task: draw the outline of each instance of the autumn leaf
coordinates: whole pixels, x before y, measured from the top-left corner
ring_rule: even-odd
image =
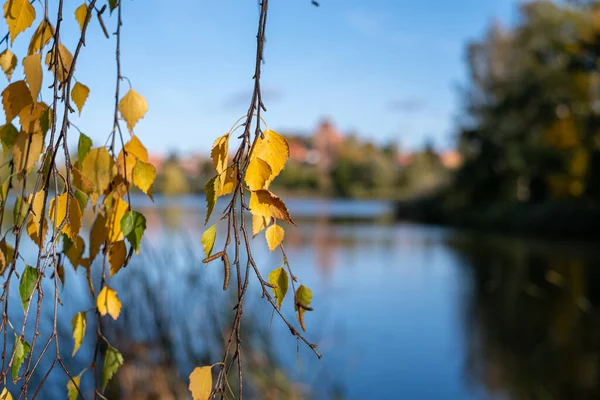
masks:
[[[71,96],[77,107],[79,111],[79,114],[81,114],[82,109],[88,97],[90,91],[88,87],[84,85],[79,82],[76,82],[71,92]]]
[[[71,323],[74,342],[74,348],[72,354],[73,358],[74,357],[81,345],[83,341],[85,333],[86,327],[86,312],[80,312],[73,317]]]
[[[7,0],[4,5],[4,16],[6,20],[12,45],[16,37],[22,32],[31,26],[36,17],[35,9],[28,0]]]
[[[282,220],[292,224],[294,224],[287,208],[281,199],[267,190],[259,190],[251,192],[249,204],[250,210],[253,215],[262,216],[266,218],[273,218]]]
[[[5,387],[0,394],[0,400],[13,400],[13,396],[11,394],[7,389],[6,387]]]
[[[52,198],[50,202],[49,213],[50,220],[57,230],[64,221],[68,218],[63,228],[64,233],[73,241],[76,242],[81,227],[82,219],[81,212],[78,201],[73,198],[68,198],[69,194],[66,192],[56,198]]]
[[[25,79],[29,86],[30,93],[33,100],[37,99],[41,88],[43,77],[43,73],[41,65],[41,54],[37,53],[28,56],[24,58],[22,62],[24,69]]]
[[[29,173],[43,151],[43,137],[41,133],[29,134],[21,131],[17,137],[16,141],[11,150],[13,157],[13,161],[15,169],[15,172],[20,172],[25,171],[25,173]]]
[[[65,242],[65,248],[64,250],[69,260],[75,269],[80,265],[82,257],[85,247],[85,242],[81,236],[78,236],[74,242],[65,234],[64,240]]]
[[[302,304],[300,306],[296,303],[295,308],[297,312],[297,318],[303,330],[306,331],[306,328],[304,320],[304,312],[307,311],[305,307],[308,307],[312,301],[313,294],[311,290],[307,287],[302,284],[296,291],[296,300]]]
[[[124,215],[120,222],[122,232],[125,237],[138,255],[140,250],[141,240],[143,235],[146,229],[146,219],[144,215],[135,211],[131,211]]]
[[[236,186],[237,182],[237,172],[238,174],[237,168],[229,167],[221,174],[221,180],[222,184],[220,185],[219,194],[217,195],[221,196],[226,195],[232,193]]]
[[[246,171],[245,176],[245,180],[246,184],[250,190],[258,190],[266,188],[266,184],[269,179],[271,175],[271,169],[268,163],[263,160],[259,158],[253,158],[250,162]]]
[[[12,146],[15,142],[17,138],[19,132],[11,122],[0,127],[0,140],[2,144],[4,157],[9,152]]]
[[[113,347],[109,345],[107,349],[105,354],[103,367],[102,374],[102,390],[104,391],[107,385],[110,380],[121,366],[123,365],[124,361],[122,354],[117,350]]]
[[[146,99],[131,88],[120,101],[118,105],[118,109],[127,123],[128,129],[131,133],[139,120],[144,117],[148,109]]]
[[[270,283],[275,287],[272,290],[276,300],[278,308],[281,308],[282,303],[288,290],[289,280],[287,271],[282,267],[280,267],[272,271],[268,276],[269,283]]]
[[[16,383],[18,377],[19,371],[23,363],[29,354],[31,349],[29,344],[22,338],[15,336],[14,354],[13,356],[12,373],[13,381]]]
[[[205,225],[206,225],[213,211],[217,201],[220,190],[220,180],[218,175],[213,178],[207,182],[205,186],[205,190],[207,207],[207,213],[205,221]]]
[[[13,260],[14,256],[14,248],[10,244],[6,243],[6,238],[3,238],[0,242],[0,253],[3,255],[0,258],[0,274],[3,275],[6,268]]]
[[[104,244],[106,233],[106,220],[103,214],[98,213],[90,231],[90,261],[92,261],[100,251],[100,247]]]
[[[116,167],[113,159],[107,149],[103,147],[92,149],[91,148],[81,163],[81,172],[93,185],[96,194],[101,194],[107,189],[112,179],[116,174]]]
[[[208,400],[210,395],[212,391],[212,375],[211,366],[205,366],[203,367],[196,367],[192,372],[189,377],[190,382],[189,389],[192,394],[193,400]]]
[[[123,266],[125,262],[127,256],[127,252],[125,242],[121,240],[111,244],[108,257],[110,266],[110,277],[117,273]]]
[[[212,252],[216,238],[216,224],[214,224],[206,230],[203,234],[201,238],[201,241],[206,257],[210,256]]]
[[[280,245],[284,238],[285,232],[283,228],[275,224],[268,227],[265,233],[266,239],[269,249],[271,252]]]
[[[93,144],[91,138],[90,138],[86,135],[80,132],[80,134],[78,144],[78,160],[80,164],[80,166],[86,156],[89,152]]]
[[[5,74],[8,80],[10,81],[13,72],[16,67],[17,63],[17,59],[13,52],[9,49],[5,49],[0,55],[0,67]]]
[[[119,197],[115,201],[109,214],[107,220],[106,229],[107,227],[107,238],[110,243],[115,242],[123,239],[124,236],[122,231],[121,224],[122,219],[129,209],[129,205],[123,199]]]
[[[133,183],[141,190],[151,198],[152,198],[152,186],[155,180],[156,176],[156,169],[152,164],[137,160],[133,169]]]
[[[24,108],[33,102],[30,91],[25,82],[26,81],[20,80],[9,84],[2,92],[2,100],[7,123],[11,122],[20,112]]]
[[[252,221],[253,237],[255,236],[263,230],[269,225],[270,221],[271,218],[266,218],[262,216],[256,215],[252,215]]]
[[[132,182],[133,170],[135,167],[137,161],[147,162],[148,158],[147,150],[134,134],[131,139],[124,146],[117,159],[117,164],[121,175],[125,178],[127,182]]]
[[[121,310],[121,303],[117,296],[117,292],[113,289],[105,285],[98,296],[97,301],[97,308],[102,317],[108,314],[115,320],[118,318]]]
[[[75,11],[75,17],[80,27],[80,29],[83,33],[83,30],[85,23],[87,15],[87,5],[85,2],[79,6]]]
[[[26,266],[21,278],[19,286],[19,292],[22,304],[24,311],[26,310],[30,300],[30,298],[34,291],[37,284],[38,277],[38,273],[37,269],[30,266]]]
[[[33,198],[33,194],[31,194],[28,199],[28,204],[31,204],[31,216],[27,222],[27,232],[30,237],[38,246],[42,246],[46,236],[48,225],[44,217],[43,225],[42,222],[42,213],[44,206],[44,191],[38,191]],[[40,233],[40,226],[42,226],[42,230]]]
[[[30,42],[28,49],[28,55],[31,55],[37,53],[41,50],[41,47],[45,46],[54,36],[54,30],[52,26],[48,23],[46,19],[42,19],[40,24],[32,36]]]
[[[19,118],[21,125],[21,130],[26,133],[41,133],[43,138],[42,126],[42,122],[41,120],[44,114],[48,107],[45,103],[41,102],[33,102],[32,104],[28,105],[22,109],[19,113]]]
[[[57,74],[59,82],[65,82],[67,78],[71,68],[73,60],[73,57],[69,50],[63,45],[59,43],[58,48],[58,59],[55,59],[54,52],[54,48],[48,53],[45,60],[46,64],[50,70],[54,72],[55,65],[57,65]]]
[[[229,134],[225,134],[215,140],[211,151],[211,155],[216,170],[219,175],[225,170],[227,166],[228,150],[228,146]]]
[[[85,371],[84,369],[82,372],[73,378],[73,380],[69,379],[67,383],[67,389],[68,399],[71,400],[77,400],[79,393],[77,389],[78,387],[81,389],[80,385],[81,377]]]
[[[256,145],[252,154],[252,158],[258,158],[268,163],[271,169],[271,173],[269,179],[267,180],[265,188],[268,188],[273,179],[283,170],[289,157],[289,146],[285,138],[272,130],[266,130],[263,134],[264,138],[258,138]]]

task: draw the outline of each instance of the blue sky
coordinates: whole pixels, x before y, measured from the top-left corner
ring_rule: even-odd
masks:
[[[264,89],[269,127],[277,130],[311,132],[323,117],[331,118],[343,131],[352,131],[378,142],[395,141],[405,148],[414,149],[431,136],[439,147],[451,147],[458,104],[456,85],[465,80],[464,48],[467,40],[481,36],[492,19],[510,23],[516,16],[516,0],[320,0],[321,7],[313,7],[308,0],[271,0],[262,84]],[[206,152],[216,136],[224,133],[247,109],[251,92],[258,5],[255,0],[184,0],[169,2],[162,0],[124,0],[123,18],[122,61],[123,74],[129,78],[134,88],[148,99],[149,112],[136,128],[136,133],[152,152]],[[115,75],[114,40],[105,40],[95,17],[75,77],[90,87],[91,93],[81,118],[73,117],[75,124],[98,144],[103,143],[111,127]],[[64,43],[71,49],[75,48],[77,26],[71,15],[80,2],[68,1],[65,34],[73,33]],[[17,55],[26,46],[27,40],[21,37],[15,43]],[[115,21],[114,17],[106,22],[114,32]]]

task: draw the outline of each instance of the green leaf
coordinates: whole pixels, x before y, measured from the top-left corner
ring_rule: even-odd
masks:
[[[311,290],[307,286],[301,285],[296,291],[296,298],[298,302],[307,307],[309,306],[312,300],[313,294]],[[305,332],[306,328],[304,321],[304,312],[308,310],[296,304],[295,308],[298,313],[297,316],[299,323]]]
[[[272,289],[278,306],[280,309],[288,289],[289,280],[287,271],[282,267],[280,267],[272,271],[268,276],[269,283],[270,283],[276,287]]]
[[[216,237],[216,224],[214,224],[204,232],[201,238],[201,242],[203,246],[206,257],[208,257],[211,255],[214,245]]]
[[[38,273],[37,269],[27,265],[22,275],[19,287],[19,291],[22,303],[24,310],[26,310],[29,300],[35,289],[37,283],[38,277]]]
[[[207,208],[207,213],[205,221],[205,225],[207,224],[216,204],[216,203],[220,189],[220,178],[218,175],[213,178],[206,183],[205,188]]]
[[[111,14],[113,10],[117,7],[118,3],[119,0],[108,0],[108,3]]]
[[[72,356],[74,356],[80,347],[83,341],[85,333],[86,327],[86,312],[80,312],[74,316],[71,322],[74,341],[74,347],[73,351]]]
[[[30,351],[30,345],[23,339],[15,336],[15,342],[13,362],[12,367],[12,372],[13,380],[15,383],[18,377],[19,371],[24,361],[28,355]]]
[[[73,378],[73,381],[69,379],[67,385],[68,400],[77,400],[79,393],[77,389],[73,383],[75,380],[75,384],[81,389],[80,383],[81,379],[81,377],[85,371],[84,369],[83,371],[79,373],[80,374]]]
[[[80,208],[81,211],[85,210],[86,207],[88,202],[88,196],[82,191],[78,189],[75,189],[74,193],[75,197],[79,204]]]
[[[81,166],[81,164],[90,150],[93,144],[91,138],[90,138],[86,135],[82,133],[80,133],[80,135],[78,145],[78,160],[80,164]]]
[[[46,134],[50,127],[50,112],[51,108],[50,107],[46,107],[42,112],[39,117],[40,124],[40,128],[42,132],[45,139]]]
[[[15,142],[19,131],[15,127],[11,122],[0,127],[0,141],[2,142],[4,157],[10,150],[10,149]]]
[[[146,229],[146,220],[143,214],[135,211],[130,211],[122,217],[120,223],[123,234],[128,241],[135,250],[138,255],[139,251],[142,237]]]
[[[102,373],[102,390],[104,391],[107,385],[110,380],[114,375],[118,369],[122,366],[124,361],[121,353],[110,345],[108,345],[108,349],[106,350],[103,368]]]

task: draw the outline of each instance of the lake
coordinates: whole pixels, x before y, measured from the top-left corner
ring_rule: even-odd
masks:
[[[324,356],[320,361],[301,343],[297,342],[261,297],[256,279],[252,280],[245,313],[247,332],[249,398],[303,398],[330,399],[591,399],[600,397],[600,274],[597,267],[600,256],[597,244],[551,242],[462,231],[392,221],[392,205],[381,201],[287,200],[292,215],[297,217],[297,227],[286,227],[286,249],[291,266],[301,282],[312,289],[314,311],[306,313],[307,337],[318,344]],[[222,293],[222,268],[218,261],[204,267],[200,237],[204,229],[203,198],[189,197],[176,199],[158,198],[155,204],[135,198],[135,206],[146,214],[148,225],[141,256],[111,281],[124,303],[123,316],[116,322],[106,321],[105,327],[127,360],[118,378],[121,398],[187,398],[185,377],[194,365],[220,362],[223,338],[232,319],[231,293]],[[63,293],[66,349],[71,349],[69,320],[77,312],[92,306],[82,270],[66,272],[68,293]],[[254,255],[263,275],[281,265],[281,254],[269,252],[262,235],[253,240]],[[92,339],[69,364],[76,372],[86,366],[94,349]],[[57,385],[49,384],[46,398],[64,398],[64,377],[56,376]],[[285,314],[294,320],[291,298],[283,303]]]

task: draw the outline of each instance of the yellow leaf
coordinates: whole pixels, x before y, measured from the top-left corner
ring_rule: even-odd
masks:
[[[82,163],[82,174],[92,182],[95,192],[99,194],[103,193],[108,188],[113,177],[116,173],[116,169],[114,161],[107,149],[103,147],[99,148],[91,149],[86,156]]]
[[[126,246],[124,241],[121,240],[114,243],[110,246],[109,254],[110,274],[111,277],[119,271],[123,266],[125,262],[127,254]]]
[[[90,253],[89,257],[91,263],[99,252],[102,245],[104,244],[106,232],[106,219],[102,213],[98,213],[90,231]]]
[[[80,114],[85,103],[88,97],[90,91],[88,87],[84,85],[79,82],[76,82],[72,89],[71,96],[73,100],[78,108]]]
[[[112,209],[108,216],[106,225],[108,236],[107,238],[110,243],[113,243],[118,241],[123,240],[123,235],[120,222],[123,217],[127,212],[129,208],[129,205],[122,198],[118,197],[113,204]]]
[[[85,247],[85,243],[84,239],[80,236],[78,236],[75,242],[74,240],[71,245],[66,252],[67,257],[71,263],[76,270],[78,266],[82,264],[82,257]]]
[[[81,377],[85,371],[85,370],[81,372],[80,373],[80,374],[74,377],[73,376],[73,380],[69,379],[67,383],[67,388],[68,400],[77,400],[79,397],[79,393],[77,389],[79,387],[81,391],[80,383]]]
[[[268,276],[268,281],[275,287],[272,290],[276,300],[278,308],[281,308],[282,303],[288,290],[289,280],[287,271],[282,267],[280,267],[272,271]]]
[[[218,195],[221,196],[229,194],[234,190],[237,183],[237,168],[229,167],[223,172],[221,178],[222,184],[221,184]]]
[[[75,187],[83,192],[88,195],[94,192],[95,188],[93,183],[90,179],[83,175],[81,171],[77,168],[73,168],[72,171],[73,179],[73,183]]]
[[[146,149],[136,136],[134,134],[131,139],[127,142],[117,158],[117,164],[120,174],[125,178],[127,182],[132,182],[133,170],[138,159],[146,163],[148,159],[148,153]]]
[[[211,255],[214,245],[216,237],[216,224],[214,224],[204,232],[201,238],[201,241],[206,257],[208,257]]]
[[[0,67],[4,72],[8,80],[10,81],[13,72],[16,67],[17,63],[17,59],[13,52],[9,49],[5,49],[0,55]]]
[[[86,327],[86,312],[80,312],[73,317],[71,322],[74,342],[74,348],[72,354],[73,358],[74,357],[81,345],[83,341],[85,333]]]
[[[144,162],[148,162],[148,151],[136,135],[132,135],[131,139],[125,144],[124,148],[126,152],[133,155],[138,159]]]
[[[31,133],[42,132],[41,123],[40,119],[46,111],[48,107],[45,103],[41,102],[37,103],[34,102],[21,110],[19,114],[19,118],[21,125],[21,130],[27,133]]]
[[[207,182],[205,186],[205,190],[207,207],[207,213],[205,221],[205,226],[209,219],[216,204],[217,199],[220,192],[220,180],[218,175],[213,178]]]
[[[6,243],[6,239],[4,237],[0,242],[0,254],[2,254],[2,257],[0,257],[0,274],[4,274],[6,267],[13,261],[14,255],[14,248],[10,244]]]
[[[43,46],[44,46],[53,38],[54,34],[54,30],[52,26],[48,23],[46,19],[42,19],[40,24],[32,36],[28,49],[28,56],[39,52]]]
[[[13,398],[10,392],[9,393],[6,387],[5,387],[0,394],[0,400],[13,400]]]
[[[212,375],[211,366],[205,366],[203,367],[196,367],[192,372],[189,377],[190,380],[189,389],[192,394],[193,400],[208,400],[210,395],[212,391]]]
[[[27,222],[27,231],[30,237],[38,246],[42,246],[46,236],[48,225],[44,217],[44,223],[41,225],[42,217],[42,213],[44,206],[44,191],[40,191],[36,193],[32,203],[33,194],[28,197],[28,203],[31,204],[31,215]],[[42,226],[42,231],[40,235],[40,226]]]
[[[124,97],[120,100],[118,108],[122,116],[127,123],[128,129],[131,133],[139,120],[144,117],[148,109],[146,99],[131,88]]]
[[[254,190],[265,189],[268,180],[271,174],[271,169],[269,165],[263,160],[259,158],[253,158],[250,162],[246,171],[245,176],[245,180],[246,184],[250,190]]]
[[[289,157],[289,146],[285,138],[274,131],[270,130],[267,130],[263,133],[264,139],[259,137],[253,152],[252,154],[252,158],[259,158],[268,163],[271,169],[271,174],[266,184],[266,188],[268,188],[273,179],[283,170]]]
[[[35,9],[28,0],[7,0],[4,5],[4,15],[7,23],[11,41],[11,46],[17,36],[18,35],[32,25],[36,17]]]
[[[33,102],[29,89],[24,80],[19,80],[7,86],[2,93],[2,100],[6,118],[6,123],[11,122],[20,112],[24,108]]]
[[[29,134],[24,132],[20,132],[14,144],[11,149],[15,170],[15,172],[21,172],[25,169],[26,173],[30,172],[43,150],[43,135],[40,133]]]
[[[58,68],[57,70],[58,80],[62,82],[66,81],[72,65],[73,57],[69,50],[63,45],[59,43],[58,48],[58,59],[55,59],[54,54],[54,48],[49,52],[48,52],[45,60],[46,64],[50,70],[54,72],[55,63],[57,63]]]
[[[266,230],[265,234],[267,243],[269,248],[271,252],[280,245],[284,238],[285,232],[283,228],[275,224],[273,224]]]
[[[77,242],[77,238],[81,227],[82,220],[80,207],[78,201],[74,198],[68,198],[68,193],[66,192],[56,198],[52,198],[50,202],[49,213],[49,217],[54,227],[55,220],[56,222],[55,228],[59,228],[60,226],[67,217],[67,210],[68,212],[68,219],[63,228],[65,234],[73,241],[76,246]],[[55,202],[57,206],[55,212]],[[67,201],[68,203],[68,211],[67,208]]]
[[[228,152],[228,146],[229,134],[225,134],[215,140],[211,151],[211,155],[216,170],[219,175],[225,170],[227,166]]]
[[[75,17],[80,27],[80,29],[83,33],[83,29],[87,15],[87,6],[85,2],[79,6],[75,11]]]
[[[156,177],[156,169],[152,164],[148,163],[138,160],[135,165],[133,172],[133,183],[145,193],[151,197],[152,193],[151,191],[154,181]]]
[[[263,230],[269,225],[271,218],[266,218],[262,216],[256,215],[252,215],[252,220],[253,236],[255,236]]]
[[[28,56],[24,58],[22,62],[24,69],[25,77],[29,87],[33,101],[37,98],[41,89],[43,74],[41,64],[41,54],[37,53]]]
[[[102,316],[108,314],[115,320],[118,318],[121,310],[121,303],[117,296],[117,292],[113,289],[107,286],[104,286],[98,296],[97,301],[97,308],[101,315]]]
[[[282,220],[292,224],[294,224],[287,208],[281,199],[267,190],[259,190],[251,192],[249,204],[250,210],[253,215],[262,216],[266,218],[273,218]]]

